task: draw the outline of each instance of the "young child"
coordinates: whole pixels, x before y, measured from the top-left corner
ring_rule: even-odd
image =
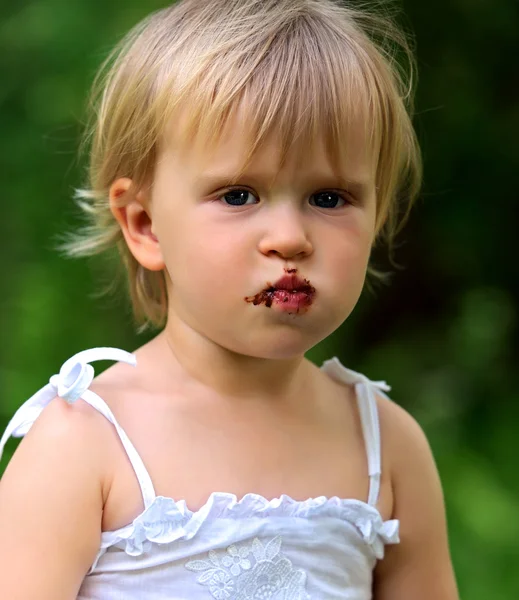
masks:
[[[67,245],[70,255],[93,254],[117,246],[127,273],[133,307],[140,324],[159,326],[160,334],[131,354],[111,347],[78,352],[14,415],[0,444],[0,453],[9,437],[26,435],[6,470],[0,486],[0,597],[11,600],[305,599],[456,600],[457,594],[449,553],[441,485],[428,445],[418,424],[384,394],[390,388],[346,368],[334,357],[319,368],[304,358],[305,352],[336,330],[352,312],[364,285],[372,245],[383,233],[390,239],[417,192],[420,176],[419,152],[410,119],[410,85],[394,57],[409,46],[391,21],[331,0],[183,0],[150,16],[127,35],[107,61],[93,91],[98,98],[92,134],[89,185],[79,196],[91,224]],[[97,377],[90,363],[99,360],[117,361]]]

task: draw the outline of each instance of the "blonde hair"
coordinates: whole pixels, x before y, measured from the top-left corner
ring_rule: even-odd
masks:
[[[134,315],[141,330],[150,325],[163,326],[167,315],[166,273],[145,270],[131,254],[109,206],[109,187],[119,177],[131,177],[137,191],[151,184],[163,137],[168,128],[180,144],[202,139],[208,147],[216,144],[232,111],[240,104],[245,105],[250,126],[250,154],[244,158],[244,165],[272,131],[280,135],[283,157],[294,148],[301,151],[318,136],[323,136],[331,158],[339,165],[348,139],[348,127],[357,115],[363,116],[376,162],[377,211],[376,234],[390,243],[405,220],[421,184],[421,164],[419,148],[411,121],[415,69],[411,47],[386,4],[361,9],[333,0],[184,0],[151,14],[128,33],[107,57],[95,78],[91,94],[91,124],[87,127],[81,148],[89,147],[90,157],[87,186],[76,191],[76,201],[89,221],[83,228],[67,237],[61,247],[69,256],[95,255],[116,247],[126,273]],[[187,107],[187,121],[182,129],[170,126]]]

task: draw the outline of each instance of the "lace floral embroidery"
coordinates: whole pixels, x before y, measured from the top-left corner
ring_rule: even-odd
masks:
[[[258,538],[254,539],[251,545],[232,545],[219,552],[213,550],[209,552],[206,560],[194,560],[186,563],[186,569],[200,573],[197,579],[198,583],[207,586],[213,598],[217,600],[310,600],[306,590],[306,574],[303,570],[294,568],[290,560],[281,554],[282,537],[277,536],[264,545]]]

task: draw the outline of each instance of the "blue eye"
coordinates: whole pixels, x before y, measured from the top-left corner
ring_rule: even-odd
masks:
[[[255,197],[250,191],[243,189],[236,189],[234,190],[230,190],[220,196],[223,202],[230,206],[243,206],[257,203],[257,199]]]
[[[317,207],[330,209],[342,207],[347,204],[347,200],[340,194],[332,191],[322,191],[324,192],[319,192],[313,195],[310,200],[310,204]]]

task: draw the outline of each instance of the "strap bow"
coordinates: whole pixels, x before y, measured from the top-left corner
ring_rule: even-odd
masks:
[[[78,400],[88,389],[94,377],[94,368],[88,363],[100,360],[109,360],[125,362],[133,366],[137,365],[136,356],[121,349],[106,347],[100,347],[79,352],[67,360],[62,366],[58,374],[52,376],[47,384],[32,396],[18,409],[9,423],[0,441],[0,460],[2,456],[4,446],[10,437],[22,437],[30,430],[31,426],[51,400],[57,396],[62,398],[71,404]]]

